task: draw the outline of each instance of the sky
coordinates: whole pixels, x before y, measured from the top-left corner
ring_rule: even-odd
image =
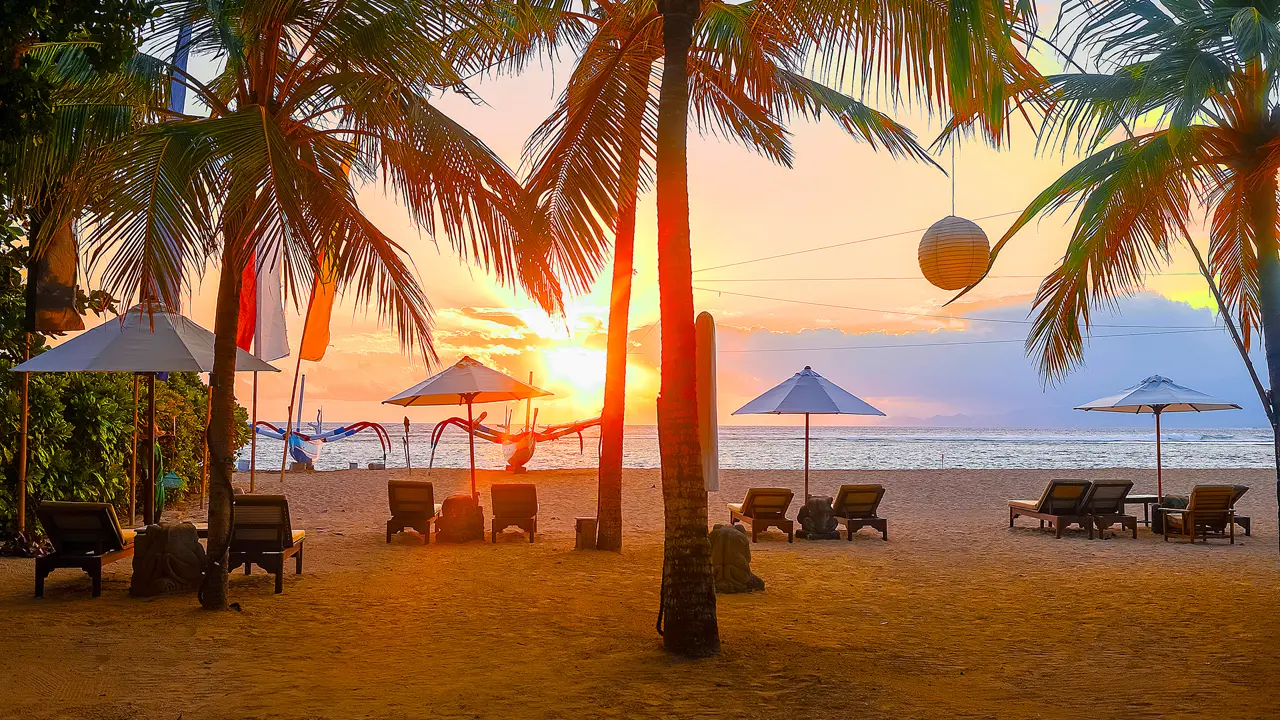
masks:
[[[1123,301],[1095,335],[1133,335],[1092,340],[1083,367],[1057,385],[1045,386],[1023,348],[1030,303],[1039,281],[1062,255],[1071,226],[1069,213],[1057,214],[1024,229],[1002,254],[989,279],[960,303],[944,308],[952,294],[927,284],[917,265],[917,246],[924,229],[951,211],[951,180],[935,168],[878,153],[829,122],[794,124],[795,167],[781,168],[729,141],[693,135],[688,146],[695,306],[714,315],[718,330],[718,409],[723,424],[791,423],[789,418],[729,415],[734,409],[808,365],[885,412],[886,418],[815,418],[817,424],[944,425],[1037,427],[1142,425],[1150,419],[1071,411],[1072,407],[1157,375],[1242,404],[1244,411],[1213,413],[1175,421],[1189,427],[1265,425],[1258,399],[1189,254],[1180,255],[1137,296]],[[467,355],[551,391],[555,396],[536,402],[540,422],[561,422],[598,415],[602,401],[609,274],[606,268],[589,294],[568,298],[565,317],[553,317],[419,232],[379,184],[360,190],[360,206],[377,225],[406,248],[436,313],[434,342],[444,367]],[[343,300],[333,314],[331,346],[321,363],[304,362],[307,420],[322,406],[326,421],[399,421],[406,411],[379,403],[440,369],[403,352],[394,331]],[[1022,208],[1073,160],[1037,152],[1028,128],[1016,128],[1009,146],[998,151],[971,140],[958,147],[955,164],[955,213],[978,221],[994,243]],[[452,95],[438,104],[517,168],[525,138],[553,107],[565,67],[532,68],[522,76],[477,83],[482,105]],[[630,335],[634,346],[628,360],[627,421],[652,424],[659,376],[655,206],[651,191],[640,199]],[[278,421],[286,415],[296,360],[276,361],[283,373],[260,376],[258,418]],[[188,314],[211,328],[217,274],[211,273],[191,289]],[[910,108],[883,108],[929,142],[938,124]],[[433,422],[456,412],[455,408],[408,410],[413,422]],[[289,306],[290,341],[296,352],[304,308]],[[842,243],[842,247],[758,262],[744,261]],[[237,397],[248,406],[253,383],[247,376],[237,379]],[[486,408],[498,421],[508,408],[496,405]]]

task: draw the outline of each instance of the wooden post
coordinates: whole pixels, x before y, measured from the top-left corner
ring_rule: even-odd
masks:
[[[18,456],[17,509],[17,521],[19,534],[25,534],[27,528],[26,519],[26,487],[28,444],[29,416],[29,380],[30,374],[23,372],[20,387],[20,399],[21,411]],[[30,359],[30,347],[31,333],[23,333],[23,350],[24,362]]]
[[[252,377],[253,384],[252,388],[251,419],[251,447],[250,470],[250,494],[254,494],[256,487],[256,427],[258,420],[257,412],[258,408],[258,372],[254,371]]]

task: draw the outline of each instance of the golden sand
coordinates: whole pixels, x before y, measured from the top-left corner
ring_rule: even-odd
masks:
[[[231,575],[232,598],[243,612],[205,613],[190,595],[140,600],[128,597],[128,562],[107,569],[101,598],[90,599],[88,577],[72,569],[54,572],[43,600],[32,599],[33,560],[0,559],[0,718],[303,718],[883,717],[940,718],[1280,717],[1280,603],[1273,477],[1269,471],[1169,471],[1165,487],[1184,491],[1196,482],[1241,482],[1254,486],[1239,507],[1255,519],[1254,537],[1203,544],[1165,543],[1148,532],[1092,541],[1074,528],[1058,541],[1025,518],[1008,530],[1005,499],[1037,496],[1054,471],[815,472],[813,490],[831,493],[840,482],[882,482],[889,488],[881,511],[891,519],[889,543],[867,530],[853,541],[787,542],[774,530],[753,547],[753,568],[768,583],[764,593],[719,597],[722,657],[696,663],[665,656],[654,628],[661,563],[661,496],[657,471],[626,472],[626,548],[622,554],[573,551],[573,517],[595,512],[595,483],[591,471],[534,472],[520,479],[538,484],[542,508],[538,543],[531,545],[513,529],[496,543],[424,546],[412,532],[385,545],[386,479],[410,474],[396,470],[291,474],[283,487],[268,475],[259,491],[288,493],[295,527],[307,530],[304,576],[286,575],[282,596],[263,572]],[[726,471],[710,503],[713,523],[752,485],[800,487],[800,472]],[[465,472],[437,470],[431,475],[439,496],[464,488]],[[1074,473],[1086,477],[1130,477],[1143,489],[1154,482],[1144,470]],[[488,471],[480,476],[485,504],[488,483],[513,478]]]

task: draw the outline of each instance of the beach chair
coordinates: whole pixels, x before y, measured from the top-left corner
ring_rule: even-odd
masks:
[[[275,575],[275,594],[283,591],[284,562],[290,557],[295,557],[295,574],[302,574],[305,531],[291,529],[287,498],[282,495],[238,495],[233,497],[232,529],[229,550],[229,569],[234,570],[243,564],[245,576],[250,574],[252,565],[257,565]]]
[[[491,542],[496,543],[497,536],[507,527],[516,526],[528,533],[530,543],[534,542],[537,525],[538,505],[536,486],[532,484],[512,484],[495,484],[491,486],[491,496],[493,516],[491,523]]]
[[[388,485],[388,494],[391,517],[386,524],[386,543],[390,543],[393,535],[411,527],[423,536],[424,544],[429,544],[432,525],[440,514],[442,505],[434,502],[433,483],[413,480],[389,480]]]
[[[1105,480],[1092,482],[1081,503],[1081,513],[1089,517],[1090,523],[1090,539],[1093,539],[1093,527],[1097,528],[1100,538],[1106,529],[1118,523],[1123,529],[1127,528],[1132,531],[1132,538],[1137,539],[1137,516],[1127,514],[1125,510],[1125,500],[1134,485],[1128,481],[1109,481]]]
[[[852,535],[863,527],[871,527],[880,532],[883,540],[887,541],[887,519],[877,516],[877,510],[885,492],[883,485],[875,484],[850,485],[846,484],[841,486],[833,502],[833,511],[839,523],[845,524],[848,542],[852,540]]]
[[[61,568],[80,568],[92,578],[92,597],[100,597],[102,569],[105,565],[131,557],[134,552],[135,531],[121,528],[111,505],[106,503],[45,501],[38,506],[36,514],[54,548],[54,553],[36,558],[35,597],[44,597],[44,580],[53,570]]]
[[[1023,516],[1039,519],[1041,530],[1047,521],[1055,531],[1055,537],[1061,538],[1063,528],[1073,523],[1078,524],[1083,528],[1088,527],[1089,519],[1081,513],[1081,504],[1091,484],[1089,481],[1075,480],[1051,480],[1039,501],[1027,500],[1008,500],[1009,514],[1009,528],[1014,527],[1014,519]]]
[[[750,529],[752,543],[757,542],[758,533],[771,527],[776,527],[787,534],[789,543],[794,541],[794,522],[784,517],[793,499],[793,491],[785,488],[750,488],[742,504],[728,504],[731,525],[742,520]]]
[[[1205,541],[1211,534],[1222,538],[1224,529],[1229,533],[1230,543],[1234,544],[1235,519],[1232,499],[1237,497],[1235,485],[1199,485],[1193,488],[1185,508],[1160,507],[1157,512],[1163,512],[1163,533],[1166,543],[1171,534],[1187,538],[1193,543],[1198,532]]]

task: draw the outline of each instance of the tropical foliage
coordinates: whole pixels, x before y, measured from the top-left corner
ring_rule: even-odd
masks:
[[[174,53],[138,54],[120,74],[104,78],[83,72],[84,62],[74,49],[51,48],[69,80],[58,100],[67,125],[31,151],[56,158],[32,167],[68,167],[56,197],[38,177],[22,183],[29,206],[47,205],[54,224],[83,213],[90,219],[82,245],[110,291],[125,299],[142,292],[176,306],[183,285],[212,262],[219,268],[212,412],[209,563],[200,599],[208,608],[226,607],[225,546],[230,527],[230,473],[235,433],[233,377],[240,279],[251,258],[282,254],[287,288],[295,297],[308,291],[322,260],[334,274],[338,289],[394,326],[404,344],[433,359],[430,306],[402,248],[364,215],[355,199],[359,184],[382,182],[424,232],[448,242],[459,256],[492,271],[500,281],[520,286],[550,311],[561,307],[561,277],[583,286],[603,259],[601,244],[541,232],[523,187],[489,148],[437,109],[432,98],[448,90],[468,92],[450,50],[460,29],[486,21],[483,5],[450,0],[422,3],[403,0],[284,0],[211,4],[186,0],[169,0],[156,24],[155,47],[174,47],[217,62],[218,71],[207,83],[175,66]],[[170,110],[171,79],[208,115]]]

